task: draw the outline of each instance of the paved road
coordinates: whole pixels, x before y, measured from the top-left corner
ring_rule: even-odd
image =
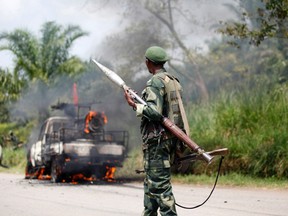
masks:
[[[99,216],[119,216],[123,215],[128,216],[134,216],[141,215],[142,208],[143,188],[141,183],[98,183],[80,184],[74,185],[66,183],[58,184],[52,184],[48,181],[42,180],[24,180],[22,175],[0,173],[0,216],[60,216]],[[288,216],[288,190],[277,190],[217,187],[209,201],[203,206],[194,210],[185,210],[177,207],[178,215],[183,216],[194,215],[229,216]],[[191,185],[173,185],[175,197],[180,204],[191,206],[196,205],[204,201],[212,188]]]

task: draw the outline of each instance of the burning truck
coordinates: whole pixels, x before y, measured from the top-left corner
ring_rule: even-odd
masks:
[[[79,110],[88,106],[77,105],[78,109],[78,113],[76,118],[72,115],[64,116],[56,116],[48,118],[41,127],[37,141],[32,144],[28,150],[27,155],[27,162],[25,174],[25,179],[36,178],[40,178],[43,176],[49,176],[52,182],[67,182],[72,181],[74,177],[79,177],[90,180],[107,178],[112,179],[117,166],[121,167],[126,156],[126,152],[128,144],[128,131],[107,131],[103,128],[107,122],[107,116],[102,112],[92,111],[90,105],[88,111],[84,118],[80,118]],[[76,106],[69,104],[63,103],[51,107],[54,109],[62,109],[68,113]]]

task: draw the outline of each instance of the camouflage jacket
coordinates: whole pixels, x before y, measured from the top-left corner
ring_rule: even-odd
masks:
[[[142,97],[147,103],[148,105],[136,104],[137,109],[136,110],[136,114],[138,117],[142,117],[141,122],[140,131],[141,129],[142,139],[144,143],[156,142],[161,136],[170,137],[175,137],[171,133],[167,131],[162,127],[161,122],[163,116],[168,117],[167,110],[169,106],[167,98],[167,93],[165,89],[165,84],[162,78],[166,76],[165,74],[168,74],[164,68],[157,71],[147,83],[145,88],[142,93]]]

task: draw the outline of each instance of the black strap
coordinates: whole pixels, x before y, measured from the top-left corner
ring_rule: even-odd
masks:
[[[209,195],[206,199],[205,201],[200,204],[192,207],[189,207],[183,206],[177,203],[175,203],[176,205],[177,206],[184,209],[195,209],[203,205],[208,201],[212,194],[217,184],[219,175],[220,173],[220,171],[223,159],[224,159],[224,156],[221,156],[221,157],[218,168],[217,174],[214,185]]]

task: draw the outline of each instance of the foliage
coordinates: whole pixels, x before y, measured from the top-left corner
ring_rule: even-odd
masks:
[[[26,150],[23,148],[15,150],[14,150],[11,148],[4,148],[3,151],[3,159],[2,164],[9,167],[9,171],[10,169],[10,168],[18,170],[21,169],[21,170],[24,175],[24,170],[26,163],[27,159],[26,158]],[[5,170],[7,170],[6,168]]]
[[[239,3],[240,6],[243,10],[241,17],[242,22],[235,21],[233,22],[225,22],[222,28],[218,29],[221,33],[235,38],[244,39],[248,38],[251,44],[258,45],[267,38],[283,38],[287,39],[288,37],[287,27],[288,23],[288,4],[287,0],[260,0],[254,1],[240,0]],[[234,41],[234,44],[237,44],[237,41]]]
[[[68,26],[66,29],[54,22],[48,22],[43,24],[41,31],[42,35],[42,38],[36,38],[33,34],[26,30],[21,29],[17,29],[11,33],[3,32],[0,35],[0,40],[4,40],[7,41],[6,45],[1,45],[0,50],[10,50],[15,56],[15,66],[14,71],[27,80],[30,81],[39,79],[47,83],[52,82],[54,78],[60,74],[66,73],[71,75],[76,73],[80,70],[78,65],[82,63],[78,58],[69,56],[69,50],[75,40],[87,34],[81,30],[79,26]]]
[[[26,164],[26,147],[29,136],[31,132],[32,124],[30,123],[26,125],[21,125],[21,126],[14,123],[2,123],[4,124],[0,124],[0,144],[3,148],[3,153],[2,164],[9,167],[9,171],[11,168],[12,170],[16,169],[18,172],[20,168],[23,171]],[[13,142],[11,139],[10,132],[14,132],[13,133],[16,139]],[[4,170],[7,171],[7,169]]]
[[[287,85],[275,86],[274,90],[269,92],[263,90],[263,86],[256,87],[255,89],[244,92],[236,92],[227,93],[223,92],[214,102],[205,107],[195,105],[191,107],[192,113],[190,117],[192,137],[207,149],[211,149],[223,147],[228,147],[230,152],[229,156],[224,161],[223,170],[227,173],[235,172],[244,174],[248,174],[260,177],[269,177],[288,178],[287,145],[288,138],[286,133],[288,124],[287,105]],[[196,173],[200,173],[203,168],[201,165],[193,168]]]
[[[29,137],[33,128],[36,122],[30,121],[25,124],[16,124],[15,122],[13,123],[1,123],[0,126],[0,135],[1,137],[0,144],[5,147],[13,147],[13,144],[10,139],[10,132],[12,131],[13,133],[16,137],[19,142],[23,144],[23,146],[26,146],[29,140]]]
[[[209,45],[210,51],[207,57],[210,61],[200,68],[207,71],[205,78],[210,93],[217,91],[232,91],[236,89],[239,90],[252,89],[256,86],[265,84],[267,88],[266,91],[269,91],[272,86],[276,83],[284,83],[287,79],[287,60],[284,53],[278,49],[275,43],[265,44],[263,42],[262,46],[256,47],[246,47],[242,46],[240,49],[230,46],[224,41],[220,44],[219,41],[212,41]]]
[[[0,112],[1,114],[0,118],[0,122],[5,122],[9,121],[9,112],[8,114],[9,106],[10,104],[18,99],[21,91],[24,85],[24,84],[23,80],[14,73],[14,74],[11,73],[7,70],[2,70],[0,67],[0,84],[1,82],[0,89]]]
[[[220,175],[218,180],[217,185],[222,185],[236,187],[251,187],[255,188],[255,187],[268,189],[266,188],[272,188],[287,189],[288,185],[287,180],[283,179],[278,179],[273,177],[267,178],[258,178],[236,173],[231,173],[224,175]],[[213,176],[208,176],[204,174],[200,175],[176,175],[172,176],[172,182],[178,183],[185,184],[209,185],[211,188],[214,183],[216,177],[216,173],[215,172]]]

